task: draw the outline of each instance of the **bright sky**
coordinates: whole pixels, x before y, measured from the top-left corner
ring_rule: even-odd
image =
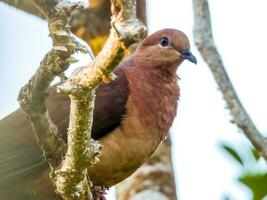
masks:
[[[191,40],[193,53],[197,56],[198,62],[197,66],[185,61],[178,71],[180,77],[181,99],[179,104],[178,115],[172,129],[174,160],[176,177],[179,199],[184,200],[202,199],[209,200],[220,200],[227,194],[236,200],[251,200],[251,193],[235,181],[240,171],[235,162],[227,158],[218,147],[221,141],[232,144],[240,149],[245,148],[248,143],[246,139],[235,126],[229,123],[230,118],[229,113],[225,108],[225,104],[209,70],[194,47],[192,33],[193,18],[192,7],[192,1],[184,0],[147,0],[148,6],[149,33],[164,28],[176,28],[185,32]],[[267,68],[264,59],[266,51],[267,37],[266,18],[267,0],[249,0],[245,1],[239,0],[232,1],[228,0],[220,1],[210,1],[210,6],[214,36],[218,48],[222,55],[226,68],[245,107],[262,133],[267,134],[267,126],[266,119],[267,107],[266,80]],[[1,29],[0,36],[1,40],[0,51],[1,55],[0,74],[0,118],[11,112],[18,107],[16,99],[20,87],[25,84],[35,70],[44,55],[52,47],[48,35],[46,23],[36,18],[6,6],[0,3],[0,25]]]

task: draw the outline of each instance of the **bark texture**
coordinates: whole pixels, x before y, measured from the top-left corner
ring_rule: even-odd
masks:
[[[53,48],[44,59],[36,73],[27,85],[23,87],[20,93],[19,98],[21,106],[31,121],[35,131],[36,137],[46,158],[51,168],[51,177],[56,186],[58,192],[63,199],[93,199],[90,189],[91,186],[87,174],[87,165],[95,162],[95,158],[99,153],[100,147],[98,143],[90,144],[93,111],[95,92],[94,88],[98,86],[100,82],[112,78],[111,73],[123,57],[125,48],[135,42],[139,41],[146,29],[136,18],[136,6],[135,1],[115,0],[111,1],[112,13],[112,27],[110,36],[104,48],[96,58],[89,66],[85,67],[64,82],[59,88],[60,91],[69,94],[71,99],[71,108],[68,138],[67,152],[65,158],[61,161],[66,150],[66,146],[63,141],[58,135],[57,127],[53,123],[48,114],[45,104],[47,90],[54,77],[63,73],[70,63],[71,55],[81,49],[86,50],[86,48],[82,48],[74,38],[70,35],[70,18],[72,11],[76,8],[82,6],[78,3],[70,3],[65,1],[43,0],[34,0],[34,2],[45,16],[49,25],[49,30],[53,40]]]
[[[259,131],[256,127],[239,99],[237,94],[225,69],[221,56],[218,51],[215,44],[212,33],[211,23],[209,9],[208,0],[193,0],[194,12],[194,35],[195,43],[201,54],[203,58],[208,65],[221,91],[231,113],[233,118],[232,122],[236,124],[242,131],[252,144],[263,157],[267,160],[267,139],[261,135]]]
[[[66,160],[70,162],[63,162],[62,167],[64,171],[58,169],[65,154],[66,146],[63,140],[59,137],[57,128],[52,121],[47,111],[45,101],[47,97],[46,93],[54,77],[63,73],[70,64],[72,54],[79,50],[80,45],[70,33],[70,24],[71,11],[77,8],[82,8],[81,3],[71,3],[63,1],[53,1],[33,0],[37,7],[44,13],[49,25],[49,29],[53,42],[53,48],[43,60],[39,68],[28,84],[23,87],[19,95],[19,101],[22,108],[30,120],[34,129],[37,140],[51,169],[51,176],[52,180],[55,184],[57,191],[63,199],[92,199],[88,181],[85,175],[86,162],[90,162],[89,158],[94,159],[93,155],[98,155],[93,151],[98,149],[90,148],[90,141],[88,137],[88,123],[90,115],[86,118],[77,120],[77,123],[71,123],[77,126],[78,122],[83,128],[75,130],[69,134],[70,139],[68,142]],[[88,109],[85,109],[87,104],[83,105],[84,110],[92,109],[89,101]],[[74,111],[74,115],[78,115]],[[82,117],[82,113],[79,113]]]
[[[45,102],[47,94],[47,91],[51,83],[55,76],[59,75],[66,70],[73,59],[70,56],[81,48],[86,49],[86,48],[79,44],[74,37],[70,35],[69,22],[71,10],[82,6],[79,4],[57,4],[53,1],[48,1],[47,4],[40,0],[36,0],[35,2],[40,8],[43,7],[43,12],[46,14],[53,43],[53,47],[51,51],[47,53],[38,69],[29,82],[21,90],[18,99],[22,108],[27,114],[28,117],[31,121],[38,141],[47,160],[53,169],[60,163],[66,149],[64,142],[58,134],[57,129],[50,118],[47,112]]]
[[[66,199],[72,199],[74,194],[76,195],[75,199],[82,199],[93,198],[86,195],[89,184],[84,184],[87,178],[86,174],[88,163],[100,152],[88,150],[89,142],[91,137],[92,119],[94,104],[95,91],[94,88],[98,86],[101,81],[107,81],[114,78],[112,71],[119,63],[123,57],[125,48],[126,48],[133,43],[139,41],[146,29],[136,18],[136,4],[134,0],[130,1],[122,0],[111,0],[112,19],[111,23],[112,25],[111,33],[104,47],[94,60],[90,64],[73,75],[57,88],[62,92],[70,95],[71,99],[71,106],[70,123],[68,137],[68,148],[67,155],[64,160],[62,168],[57,173],[57,188],[61,195],[62,196],[67,194]],[[85,196],[84,198],[80,198],[80,196]]]

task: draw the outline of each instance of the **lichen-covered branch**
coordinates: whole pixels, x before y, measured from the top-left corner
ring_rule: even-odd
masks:
[[[34,0],[34,2],[40,10],[45,15],[49,25],[49,29],[53,42],[53,49],[47,54],[36,73],[25,87],[20,91],[19,100],[22,108],[26,112],[34,127],[37,139],[52,169],[52,177],[58,192],[64,199],[92,199],[90,188],[90,184],[86,169],[90,163],[95,162],[95,157],[99,152],[101,146],[94,142],[90,143],[92,121],[94,102],[95,88],[101,81],[109,79],[112,71],[117,65],[123,57],[125,48],[134,42],[139,41],[146,28],[136,19],[136,9],[134,0],[120,0],[112,1],[112,27],[110,36],[106,44],[103,49],[92,63],[88,66],[75,73],[59,87],[60,91],[70,94],[71,102],[71,110],[69,127],[67,152],[63,162],[62,160],[66,151],[66,146],[63,141],[58,135],[57,129],[50,119],[45,106],[46,92],[50,84],[54,77],[62,74],[73,60],[70,55],[79,50],[86,50],[71,36],[70,29],[70,17],[73,9],[80,6],[80,4],[53,0]]]
[[[194,12],[194,31],[195,43],[199,50],[203,58],[207,63],[214,76],[215,79],[222,93],[224,98],[228,105],[230,111],[233,117],[233,121],[243,132],[263,157],[267,160],[267,140],[260,133],[256,127],[240,101],[230,80],[224,67],[221,56],[216,48],[212,33],[210,16],[208,3],[207,0],[193,0]]]
[[[89,142],[91,135],[92,120],[94,104],[95,87],[102,81],[110,79],[112,70],[116,67],[123,57],[125,48],[134,42],[138,41],[145,30],[145,27],[137,20],[136,15],[135,0],[118,0],[111,2],[113,16],[111,33],[104,47],[92,63],[75,73],[61,85],[57,88],[62,92],[70,95],[71,101],[71,110],[68,137],[68,147],[67,154],[60,169],[56,173],[56,182],[57,190],[64,199],[92,199],[92,197],[88,191],[90,187],[87,175],[87,167],[89,163],[100,152],[95,150]]]
[[[86,48],[79,44],[71,34],[70,29],[70,21],[71,11],[77,8],[81,8],[83,4],[77,3],[71,3],[63,1],[55,1],[51,0],[47,1],[41,0],[34,0],[34,2],[44,14],[47,19],[49,27],[50,35],[53,41],[53,48],[44,58],[40,66],[27,85],[22,88],[19,95],[19,101],[22,108],[24,110],[31,122],[38,142],[46,159],[50,165],[51,169],[51,175],[52,179],[56,184],[57,178],[54,172],[61,163],[66,151],[66,145],[63,140],[58,134],[57,128],[49,117],[46,107],[45,102],[47,95],[47,91],[53,79],[57,76],[63,73],[74,60],[71,55],[77,51],[81,50],[86,51]],[[87,148],[90,140],[88,139],[86,142]],[[84,117],[83,121],[89,118]]]
[[[45,101],[50,84],[55,77],[65,71],[72,59],[71,56],[78,48],[76,48],[77,41],[70,34],[69,26],[70,10],[81,5],[74,5],[64,4],[56,6],[56,4],[52,4],[49,12],[52,16],[47,16],[49,24],[50,33],[53,40],[53,49],[45,56],[38,69],[29,82],[21,90],[18,99],[22,108],[26,113],[29,119],[31,120],[37,140],[40,145],[46,159],[53,168],[60,163],[65,152],[66,147],[63,140],[59,137],[57,129],[50,118],[47,112]],[[35,3],[40,3],[41,1],[36,0]]]
[[[131,176],[116,186],[117,192],[117,200],[145,200],[149,199],[166,200],[177,200],[176,189],[174,180],[174,176],[171,157],[171,142],[169,137],[166,141],[162,142],[156,151],[148,161],[139,169]]]
[[[146,29],[142,24],[136,17],[136,1],[132,0],[112,0],[112,17],[111,24],[112,26],[109,38],[101,51],[97,56],[95,60],[85,68],[84,68],[78,73],[68,79],[65,83],[58,87],[61,92],[69,94],[78,93],[82,90],[86,90],[94,88],[102,81],[107,81],[114,78],[111,72],[118,64],[124,56],[125,48],[129,46],[135,42],[139,41],[143,34],[145,33]]]
[[[92,195],[90,191],[90,183],[87,176],[86,168],[94,161],[96,157],[100,152],[101,146],[96,142],[97,148],[91,148],[90,139],[90,135],[92,122],[93,118],[94,98],[94,89],[85,94],[78,96],[71,96],[70,117],[70,122],[68,134],[68,150],[60,170],[56,171],[56,184],[57,190],[61,195],[65,199],[93,199]]]

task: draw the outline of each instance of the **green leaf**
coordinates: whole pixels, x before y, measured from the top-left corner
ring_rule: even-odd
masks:
[[[252,191],[253,195],[253,200],[261,200],[265,197],[267,196],[267,171],[266,173],[253,175],[254,174],[246,174],[239,178],[239,181],[245,185]]]
[[[258,152],[255,148],[251,148],[251,151],[253,155],[257,162],[259,160],[260,156]]]
[[[222,144],[221,146],[228,154],[242,165],[244,165],[244,163],[241,158],[239,154],[238,154],[236,150],[233,149],[233,148],[226,144]]]

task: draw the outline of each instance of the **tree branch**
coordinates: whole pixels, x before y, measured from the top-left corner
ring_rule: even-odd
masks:
[[[86,67],[75,73],[61,85],[57,88],[62,92],[70,95],[71,101],[71,107],[70,122],[68,136],[68,147],[67,154],[63,162],[62,168],[56,172],[57,177],[56,182],[57,190],[64,199],[92,199],[92,196],[88,196],[90,193],[89,188],[90,186],[87,179],[87,167],[93,159],[99,152],[99,150],[96,151],[89,142],[91,136],[92,120],[94,104],[95,89],[101,81],[106,81],[114,78],[111,74],[112,70],[116,67],[123,57],[125,48],[126,47],[135,42],[139,41],[146,28],[137,20],[136,15],[135,0],[115,0],[111,2],[113,18],[112,16],[112,26],[111,33],[104,47],[93,62]]]
[[[41,0],[34,0],[34,2],[44,14],[46,17],[48,22],[50,34],[53,42],[53,48],[44,58],[39,68],[29,82],[29,83],[22,88],[19,95],[19,100],[21,107],[26,113],[30,120],[34,129],[35,135],[44,155],[50,166],[52,180],[57,183],[57,177],[55,173],[56,168],[59,166],[66,151],[66,146],[63,140],[58,134],[57,128],[49,117],[46,107],[45,102],[47,94],[46,93],[52,81],[56,76],[61,74],[68,68],[69,64],[73,62],[72,54],[80,50],[86,51],[86,48],[80,45],[71,34],[70,29],[70,21],[71,11],[74,9],[83,7],[80,3],[70,3],[63,1],[59,1],[59,2],[51,0],[47,1]],[[85,142],[87,149],[88,147],[89,139]],[[85,117],[83,120],[89,119]],[[76,170],[75,165],[73,170]],[[87,192],[89,190],[83,190]],[[61,194],[63,198],[65,196]]]
[[[90,136],[93,119],[94,97],[94,90],[92,90],[87,93],[82,95],[77,96],[73,95],[70,96],[71,100],[70,111],[70,122],[68,134],[68,148],[67,153],[64,160],[61,168],[56,173],[56,184],[57,190],[61,195],[65,199],[94,199],[90,191],[90,186],[89,177],[87,177],[87,172],[86,168],[95,161],[96,156],[100,153],[101,145],[97,143],[91,144],[90,141],[91,136]]]
[[[239,127],[254,146],[267,161],[267,140],[260,133],[256,127],[240,101],[230,80],[224,67],[221,56],[216,48],[212,33],[211,23],[208,3],[207,0],[193,0],[194,12],[194,31],[195,43],[199,50],[203,58],[207,63],[214,76],[215,79],[222,93],[224,98],[228,105],[230,111],[233,117],[233,122]]]
[[[71,56],[74,52],[78,51],[77,41],[70,34],[69,26],[70,14],[70,10],[80,6],[80,4],[76,5],[59,5],[57,8],[55,4],[51,4],[51,12],[49,11],[50,16],[47,15],[47,19],[49,23],[50,32],[53,42],[53,48],[44,58],[39,68],[29,82],[21,89],[18,100],[19,100],[21,107],[24,110],[31,121],[34,129],[35,135],[47,161],[53,169],[60,163],[65,152],[66,147],[63,140],[59,137],[57,129],[53,123],[47,112],[45,101],[47,95],[47,91],[52,81],[56,76],[61,74],[69,65],[72,59]],[[36,0],[35,1],[38,5],[41,1]]]
[[[30,13],[31,14],[39,17],[43,19],[45,19],[45,17],[43,13],[38,10],[36,6],[34,4],[32,0],[0,0],[0,2],[2,2],[9,5],[10,6],[17,8],[17,9],[25,11],[26,13]]]
[[[79,50],[84,50],[70,33],[70,17],[72,10],[76,7],[80,7],[80,4],[71,4],[64,1],[46,0],[34,0],[34,2],[45,15],[49,25],[49,29],[53,42],[53,48],[44,59],[40,67],[27,85],[20,92],[19,99],[22,109],[26,112],[32,123],[38,140],[44,154],[50,165],[52,173],[52,177],[58,192],[64,199],[93,199],[90,190],[90,184],[87,175],[87,168],[89,164],[95,161],[95,156],[99,154],[100,146],[96,143],[90,144],[92,120],[94,104],[95,87],[102,81],[106,81],[112,78],[111,72],[117,65],[123,57],[125,48],[135,42],[139,41],[146,29],[136,18],[136,4],[134,0],[112,0],[112,27],[110,36],[104,48],[90,65],[77,72],[68,79],[59,87],[60,91],[70,94],[71,102],[71,110],[68,137],[68,144],[66,156],[62,163],[60,162],[65,152],[66,146],[63,141],[58,135],[57,129],[50,119],[45,106],[46,92],[51,82],[56,75],[62,74],[72,60],[70,55]],[[57,166],[61,166],[61,168],[55,171]]]
[[[74,94],[81,93],[85,90],[89,90],[94,88],[102,81],[108,81],[114,78],[114,77],[111,73],[114,68],[116,67],[123,57],[125,52],[125,49],[134,43],[140,40],[146,30],[145,26],[143,26],[141,22],[137,20],[136,15],[136,4],[134,0],[112,0],[112,13],[113,15],[111,23],[112,27],[110,35],[106,43],[103,48],[94,61],[77,73],[72,76],[66,81],[61,85],[57,88],[62,92],[68,94]]]
[[[110,22],[111,12],[110,8],[111,4],[110,5],[110,0],[89,0],[89,7],[83,10],[75,11],[72,12],[72,18],[70,23],[71,25],[71,31],[84,40],[89,43],[94,52],[94,53],[98,53],[101,49],[103,45],[108,37],[110,29]],[[45,20],[45,15],[37,8],[31,0],[0,0],[2,2],[20,10],[22,10],[28,13],[39,17]],[[146,8],[146,4],[145,0],[137,0],[137,17],[146,25],[146,17],[145,12]]]

